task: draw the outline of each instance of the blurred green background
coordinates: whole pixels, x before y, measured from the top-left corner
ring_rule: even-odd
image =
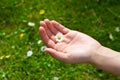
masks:
[[[85,64],[78,64],[73,65],[64,63],[57,60],[56,60],[47,54],[46,54],[39,49],[44,45],[43,42],[39,43],[37,42],[41,39],[39,35],[39,21],[43,20],[47,18],[51,20],[55,20],[59,22],[69,28],[75,30],[80,31],[87,34],[91,36],[97,40],[103,45],[117,51],[120,51],[120,0],[30,0],[0,0],[0,80],[120,80],[120,77],[113,75],[95,67],[91,65]],[[29,50],[33,50],[33,55],[29,57],[27,57],[27,53]],[[27,24],[31,22],[35,24],[35,26],[31,26]]]

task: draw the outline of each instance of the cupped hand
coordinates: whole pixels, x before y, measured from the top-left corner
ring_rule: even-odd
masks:
[[[69,63],[89,63],[91,58],[91,56],[94,52],[96,50],[100,47],[102,46],[96,41],[96,40],[85,34],[77,31],[71,30],[65,27],[59,23],[53,20],[51,21],[47,19],[43,20],[45,21],[40,21],[40,33],[41,37],[48,48],[47,47],[44,51],[47,53],[48,53],[55,58],[64,62]],[[64,38],[63,37],[63,41],[59,42],[56,41],[55,36],[58,32],[61,32],[62,33]]]

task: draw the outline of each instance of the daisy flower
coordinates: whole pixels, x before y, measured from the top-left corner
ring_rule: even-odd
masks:
[[[10,58],[11,55],[6,55],[5,58]]]
[[[4,78],[6,77],[5,73],[1,76]]]
[[[15,47],[15,45],[12,45],[11,48],[14,49]]]
[[[34,51],[30,50],[27,52],[27,57],[28,57],[32,56],[33,52]]]
[[[46,46],[42,46],[40,50],[43,52],[44,52],[44,50],[48,47]]]
[[[116,27],[115,30],[116,32],[120,32],[120,28],[118,27]]]
[[[35,26],[35,23],[31,22],[28,22],[28,26],[33,27]]]
[[[114,40],[114,38],[111,32],[109,35],[109,39],[112,40]]]
[[[55,37],[56,41],[58,42],[62,42],[63,40],[63,34],[59,32],[58,32]]]
[[[38,40],[37,44],[38,42],[38,45],[41,44],[42,40]]]
[[[59,80],[59,77],[55,76],[54,75],[53,80]]]

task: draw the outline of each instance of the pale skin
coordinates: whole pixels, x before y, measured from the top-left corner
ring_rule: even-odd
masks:
[[[41,37],[48,48],[47,48],[44,50],[45,52],[50,54],[53,57],[61,61],[68,63],[75,64],[84,63],[88,63],[93,65],[99,68],[112,73],[118,75],[120,75],[120,52],[115,51],[103,46],[97,41],[91,37],[83,33],[77,31],[71,30],[65,27],[56,21],[54,20],[51,21],[47,19],[43,20],[45,21],[40,21],[40,29],[39,29]],[[55,38],[53,37],[59,32],[61,32],[63,34],[64,38],[62,42],[56,42]]]

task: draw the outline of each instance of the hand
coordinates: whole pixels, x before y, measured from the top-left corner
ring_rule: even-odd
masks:
[[[49,19],[44,19],[46,20],[40,22],[40,33],[41,37],[46,45],[47,45],[48,49],[47,47],[44,51],[48,53],[55,58],[64,62],[71,63],[90,63],[90,60],[91,56],[94,52],[96,50],[100,47],[102,46],[95,40],[89,36],[83,33],[72,30],[69,29],[65,27],[59,23],[53,20],[51,21],[47,20]],[[63,33],[64,39],[62,42],[56,42],[55,38],[53,37],[59,32]]]

